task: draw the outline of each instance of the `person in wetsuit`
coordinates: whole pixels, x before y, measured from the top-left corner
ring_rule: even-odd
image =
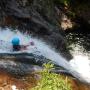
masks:
[[[29,44],[25,45],[20,45],[20,39],[18,37],[14,37],[12,40],[13,50],[14,51],[27,50],[28,45],[29,46],[33,46],[34,44],[35,43],[31,41]]]

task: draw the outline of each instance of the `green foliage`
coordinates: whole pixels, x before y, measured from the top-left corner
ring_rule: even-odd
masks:
[[[53,1],[59,4],[61,3],[65,5],[66,6],[68,6],[69,5],[71,0],[55,0]]]
[[[38,81],[38,85],[32,89],[30,90],[71,90],[70,84],[68,84],[68,80],[66,79],[65,81],[62,77],[62,76],[59,75],[54,73],[50,73],[49,71],[52,67],[53,69],[53,64],[47,63],[49,64],[44,64],[44,68],[45,66],[44,70],[41,71],[40,74],[42,76],[39,82]]]
[[[60,0],[60,2],[67,6],[68,5],[70,0]]]

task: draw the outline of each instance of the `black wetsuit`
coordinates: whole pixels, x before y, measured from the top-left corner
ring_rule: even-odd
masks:
[[[20,45],[13,45],[13,51],[20,51],[21,48]]]

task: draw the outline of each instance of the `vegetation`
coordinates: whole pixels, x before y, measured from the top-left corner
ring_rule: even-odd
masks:
[[[47,63],[49,64],[44,64],[44,68],[45,66],[44,70],[41,71],[40,74],[42,76],[36,87],[35,87],[32,89],[30,90],[71,90],[71,87],[69,83],[68,84],[68,79],[66,78],[67,79],[63,79],[63,77],[59,75],[54,73],[50,73],[49,71],[52,67],[53,70],[53,64]]]
[[[55,3],[60,4],[65,4],[63,5],[68,6],[69,5],[71,0],[54,0]]]

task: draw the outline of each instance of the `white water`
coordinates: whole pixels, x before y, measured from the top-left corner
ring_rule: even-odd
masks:
[[[73,60],[70,61],[71,66],[76,70],[74,71],[78,71],[76,72],[80,73],[81,76],[85,78],[84,79],[88,81],[90,83],[89,79],[90,81],[90,61],[87,56],[79,55],[75,55],[77,56],[74,56]]]
[[[73,58],[70,62],[70,64],[79,74],[80,72],[81,77],[83,77],[89,84],[90,82],[90,59],[89,61],[90,57],[90,53],[85,51],[83,47],[77,44],[75,45],[76,44],[73,45],[72,43],[71,47],[74,49],[71,51],[72,56],[73,54]]]
[[[30,46],[29,45],[28,50],[25,51],[29,53],[31,52],[37,54],[42,55],[51,60],[55,62],[59,65],[63,67],[68,70],[69,70],[70,73],[74,75],[72,76],[74,76],[80,80],[87,83],[90,83],[90,72],[89,59],[87,63],[87,60],[86,62],[84,61],[86,64],[84,66],[86,70],[87,68],[86,73],[84,70],[82,64],[81,66],[82,62],[80,62],[82,61],[78,62],[78,58],[75,58],[71,61],[73,62],[68,63],[70,62],[66,61],[66,59],[65,59],[58,53],[53,49],[55,48],[52,48],[46,44],[46,43],[42,41],[37,39],[38,38],[34,38],[29,35],[18,32],[20,31],[14,32],[13,32],[9,29],[5,29],[7,30],[0,30],[0,39],[3,40],[10,42],[11,42],[12,38],[18,36],[20,38],[21,42],[21,44],[27,44],[31,41],[35,42],[34,43],[34,46]],[[8,54],[8,51],[4,49],[6,53],[7,52]],[[78,67],[78,66],[80,66],[79,70]],[[0,51],[1,52],[2,52],[1,48]],[[87,65],[88,67],[85,66]],[[89,74],[84,74],[87,73]],[[81,59],[80,57],[79,59]],[[40,52],[37,52],[38,51]],[[75,63],[76,62],[78,63]]]

